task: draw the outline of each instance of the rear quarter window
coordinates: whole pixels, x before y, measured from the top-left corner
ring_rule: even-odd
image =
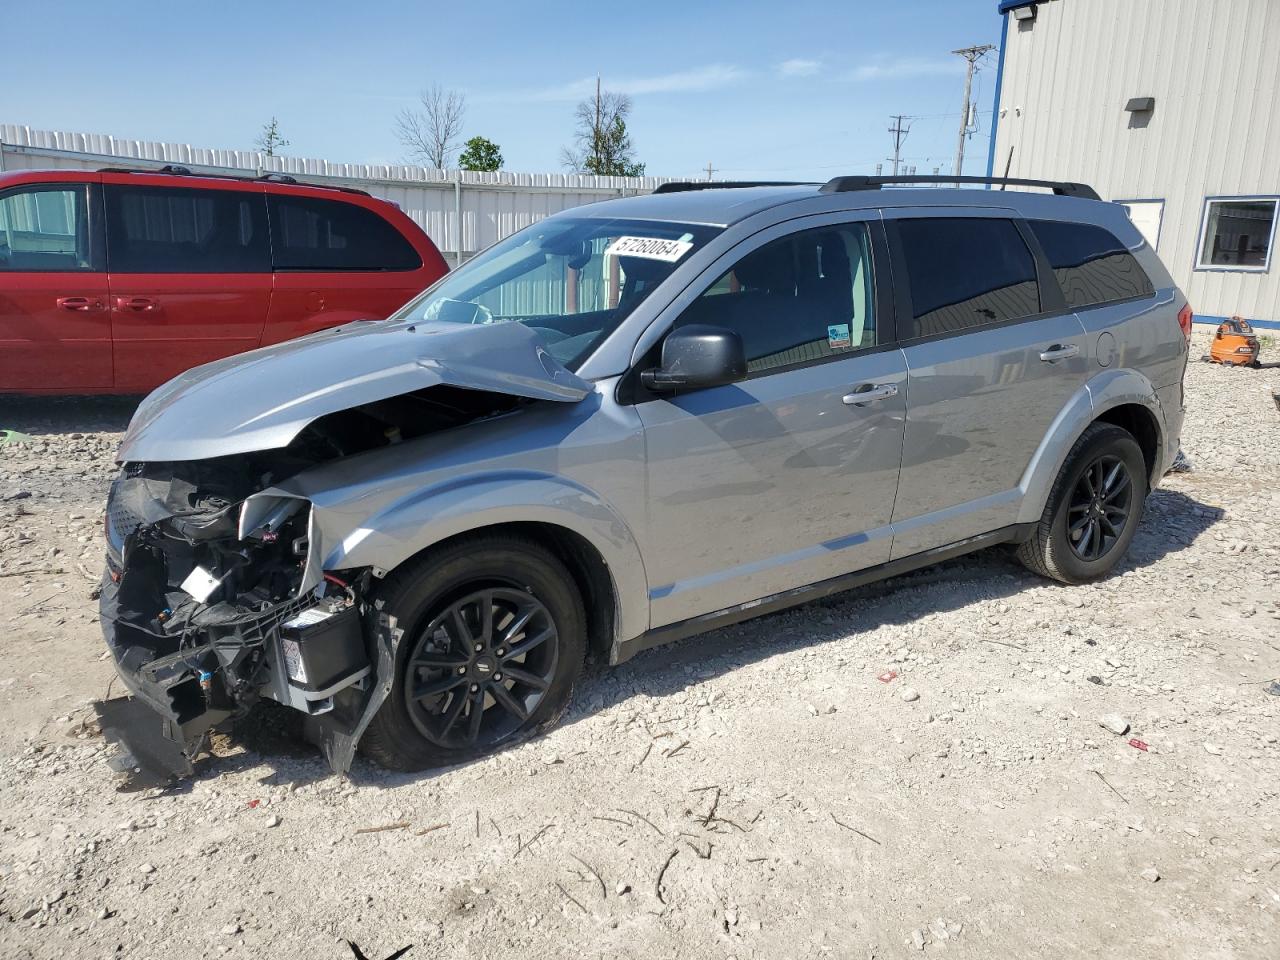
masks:
[[[346,202],[307,197],[268,195],[271,224],[273,263],[276,270],[321,271],[405,271],[418,269],[423,263],[415,249],[395,227],[371,210]]]
[[[912,321],[906,339],[929,337],[1036,315],[1041,309],[1034,258],[1011,219],[976,218],[926,218],[897,220],[896,225],[910,290]]]
[[[1155,292],[1153,284],[1134,256],[1110,231],[1095,225],[1057,221],[1036,220],[1028,222],[1050,263],[1068,305],[1075,309],[1148,296]]]

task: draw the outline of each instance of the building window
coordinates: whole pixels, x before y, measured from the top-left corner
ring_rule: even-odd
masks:
[[[1269,268],[1270,253],[1277,215],[1277,198],[1230,198],[1207,200],[1200,249],[1197,265],[1198,269],[1215,269],[1265,271]]]

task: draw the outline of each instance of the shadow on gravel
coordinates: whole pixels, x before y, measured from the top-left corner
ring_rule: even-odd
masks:
[[[1023,568],[1008,547],[997,547],[771,615],[651,650],[615,669],[598,663],[588,667],[563,722],[566,727],[640,694],[657,697],[678,693],[692,684],[722,676],[741,667],[789,651],[819,646],[877,626],[911,623],[925,615],[957,610],[983,600],[1008,597],[1045,582]],[[259,779],[264,786],[303,785],[332,776],[317,747],[306,741],[301,714],[265,701],[234,726],[231,736],[214,739],[216,755],[197,762],[195,779],[213,779],[224,773],[270,765],[275,770]],[[1186,548],[1224,515],[1222,510],[1199,502],[1179,491],[1159,489],[1149,497],[1140,531],[1116,574],[1142,569]],[[457,767],[405,774],[384,770],[357,756],[348,778],[356,784],[392,787],[433,779]],[[1048,584],[1066,592],[1077,588]]]
[[[103,432],[123,432],[136,408],[142,400],[142,396],[70,396],[64,397],[0,396],[0,429],[11,429],[37,437],[78,433]]]

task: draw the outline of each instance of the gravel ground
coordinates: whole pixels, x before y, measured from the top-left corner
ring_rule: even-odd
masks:
[[[645,654],[617,670],[590,667],[565,723],[549,736],[472,764],[423,776],[393,775],[359,761],[347,780],[331,776],[317,754],[268,711],[216,747],[194,780],[172,793],[122,791],[87,707],[111,682],[90,590],[100,564],[101,501],[129,402],[0,400],[0,425],[33,434],[34,442],[0,448],[0,599],[8,633],[0,650],[0,955],[11,958],[266,956],[351,958],[348,939],[374,960],[412,943],[408,957],[986,957],[1275,958],[1280,952],[1280,701],[1266,691],[1280,671],[1280,419],[1265,386],[1280,383],[1280,370],[1238,371],[1192,364],[1184,448],[1195,468],[1154,492],[1130,554],[1117,574],[1096,586],[1067,588],[1037,580],[997,550]],[[1197,330],[1193,356],[1207,349],[1207,333]]]

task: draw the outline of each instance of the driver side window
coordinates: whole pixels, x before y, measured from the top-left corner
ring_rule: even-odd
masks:
[[[824,359],[873,346],[877,343],[869,235],[864,224],[853,223],[820,227],[777,239],[747,254],[715,282],[681,315],[674,325],[709,324],[733,330],[740,334],[751,373]]]

